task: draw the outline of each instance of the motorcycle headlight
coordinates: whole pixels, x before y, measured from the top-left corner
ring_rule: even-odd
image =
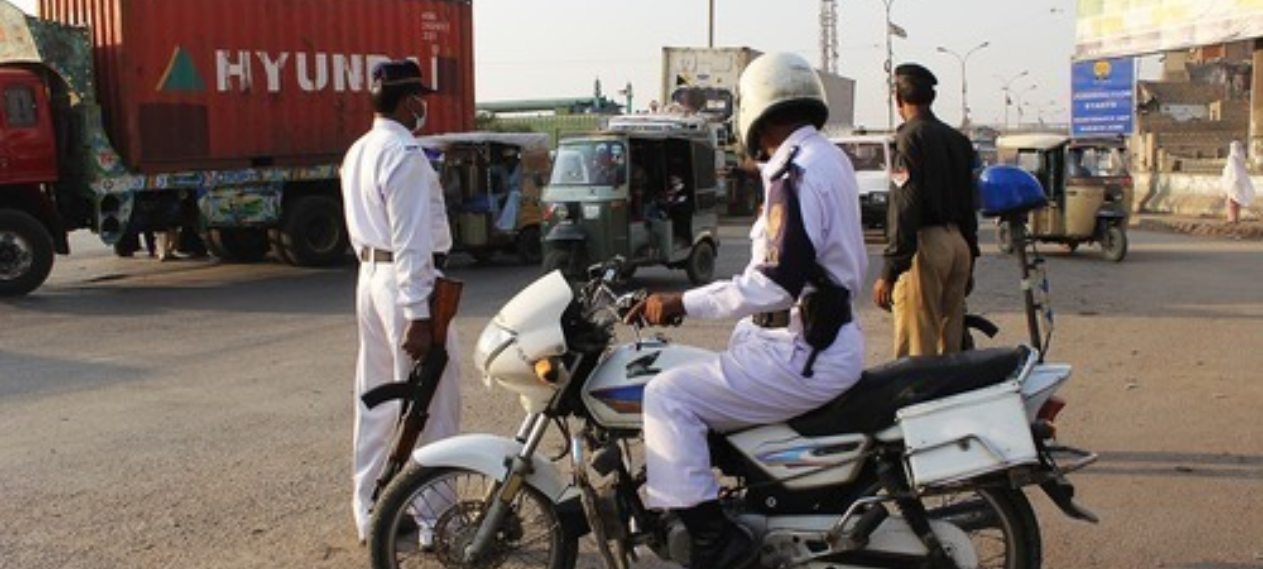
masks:
[[[476,369],[486,378],[494,360],[508,348],[515,340],[515,336],[512,332],[501,327],[493,321],[488,324],[481,334],[476,344],[474,358]]]

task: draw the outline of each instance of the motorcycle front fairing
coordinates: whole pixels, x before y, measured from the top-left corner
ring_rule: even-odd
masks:
[[[553,271],[529,285],[508,302],[484,329],[477,341],[473,357],[475,366],[482,375],[485,384],[490,385],[493,381],[502,387],[521,396],[523,405],[531,413],[542,411],[555,391],[554,387],[546,385],[538,380],[534,366],[542,359],[567,353],[567,346],[561,317],[574,298],[574,292],[559,271]]]

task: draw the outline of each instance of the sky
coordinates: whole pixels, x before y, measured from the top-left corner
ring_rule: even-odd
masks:
[[[478,101],[589,96],[598,77],[606,95],[625,103],[618,91],[632,84],[636,111],[661,97],[661,47],[707,47],[709,39],[711,1],[714,5],[714,47],[750,47],[763,52],[790,51],[820,65],[820,0],[641,0],[619,3],[608,0],[474,0]],[[893,62],[916,61],[931,69],[940,80],[935,110],[947,123],[958,124],[961,117],[961,63],[955,56],[937,51],[939,46],[963,55],[985,41],[990,45],[973,52],[966,61],[968,98],[972,122],[1003,123],[1005,112],[1003,85],[1026,70],[1027,74],[1011,82],[1014,106],[1009,107],[1009,122],[1016,123],[1018,93],[1024,104],[1024,119],[1066,123],[1069,117],[1070,61],[1074,44],[1074,0],[891,0],[891,20],[905,30],[908,38],[892,38]],[[882,0],[836,0],[839,73],[856,80],[856,124],[881,129],[888,121],[885,103],[885,5]]]
[[[714,2],[714,47],[749,47],[763,52],[790,51],[820,65],[820,0],[533,0],[473,0],[477,102],[592,96],[598,78],[604,95],[625,104],[621,91],[631,84],[633,110],[642,110],[661,95],[661,47],[707,47]],[[890,20],[905,30],[907,38],[892,37],[893,63],[917,62],[932,70],[940,80],[935,110],[947,123],[958,124],[961,118],[961,60],[936,48],[942,47],[962,55],[986,41],[988,46],[973,51],[966,61],[968,100],[972,122],[1000,125],[1006,120],[1004,85],[1008,83],[1013,94],[1008,111],[1009,125],[1018,122],[1019,108],[1024,122],[1066,123],[1069,118],[1070,62],[1074,44],[1074,0],[837,0],[838,73],[857,81],[855,119],[857,126],[884,128],[888,120],[885,93],[885,1],[890,1]],[[31,12],[37,0],[14,0],[18,6]]]

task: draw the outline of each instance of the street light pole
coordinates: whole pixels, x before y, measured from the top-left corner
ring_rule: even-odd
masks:
[[[1023,123],[1023,99],[1024,95],[1037,87],[1037,84],[1032,83],[1025,88],[1017,92],[1016,97],[1017,103],[1016,103],[1018,115],[1017,127],[1020,129]]]
[[[1012,104],[1010,86],[1016,80],[1029,74],[1029,70],[1024,70],[1011,78],[1005,80],[1003,76],[997,75],[1001,80],[1003,84],[1002,91],[1005,97],[1004,106],[1005,111],[1004,116],[1004,127],[1006,131],[1009,127],[1009,108]]]
[[[951,55],[959,61],[961,70],[961,98],[962,112],[961,129],[964,130],[968,128],[970,124],[969,115],[969,109],[967,99],[967,62],[970,56],[979,50],[989,46],[989,41],[985,41],[968,50],[963,56],[956,52],[941,46],[937,47],[937,51]]]

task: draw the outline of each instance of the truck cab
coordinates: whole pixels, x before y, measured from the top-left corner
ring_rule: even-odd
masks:
[[[0,297],[25,294],[41,285],[51,271],[54,253],[69,253],[65,224],[55,196],[55,185],[59,178],[58,146],[47,87],[40,74],[23,66],[0,67],[0,177]]]
[[[0,121],[0,184],[6,185],[21,184],[39,184],[55,182],[57,178],[56,143],[54,136],[49,103],[43,81],[33,72],[19,68],[0,68],[0,92],[3,96],[2,121]]]

